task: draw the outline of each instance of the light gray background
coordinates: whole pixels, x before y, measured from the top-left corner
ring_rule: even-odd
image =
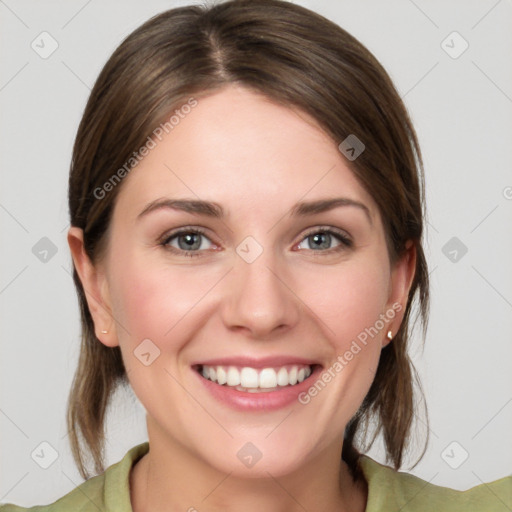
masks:
[[[510,474],[512,456],[512,270],[512,143],[512,30],[512,5],[509,0],[451,1],[401,0],[389,1],[297,1],[335,21],[365,44],[386,67],[405,101],[417,130],[425,160],[429,216],[427,250],[432,282],[432,313],[424,352],[416,339],[411,351],[423,383],[430,416],[430,444],[422,461],[410,472],[434,484],[463,489]],[[28,1],[0,0],[0,101],[1,105],[0,150],[2,167],[0,197],[1,248],[0,273],[1,342],[0,463],[0,502],[13,502],[25,506],[52,502],[82,482],[71,458],[65,424],[65,405],[78,354],[79,340],[78,309],[70,273],[71,262],[65,237],[67,228],[67,175],[74,136],[90,89],[107,58],[125,36],[152,15],[185,2],[165,1]],[[119,460],[129,448],[146,439],[144,411],[134,396],[120,394],[108,423],[107,465]],[[40,57],[30,46],[43,30],[49,32],[60,46],[47,60]],[[30,455],[45,440],[58,451],[58,459],[47,469],[42,469]],[[469,48],[456,59],[447,54],[440,43],[455,30],[469,43]],[[44,236],[56,245],[57,253],[45,263],[34,255],[31,248]],[[442,251],[453,236],[467,247],[467,254],[454,263]],[[452,37],[445,42],[457,53],[463,42]],[[465,450],[470,456],[457,470],[449,466],[461,461]],[[378,445],[369,455],[382,461],[382,452]]]

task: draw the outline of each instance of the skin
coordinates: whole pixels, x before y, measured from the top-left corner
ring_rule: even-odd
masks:
[[[341,456],[344,429],[370,388],[388,330],[398,331],[414,273],[415,251],[413,243],[396,265],[390,265],[382,221],[375,202],[358,182],[335,144],[310,117],[275,103],[240,86],[231,85],[214,94],[198,99],[198,104],[124,179],[114,210],[105,258],[93,265],[83,251],[83,231],[73,226],[67,236],[73,259],[86,291],[98,339],[108,347],[120,346],[132,388],[146,410],[150,452],[136,464],[131,474],[131,495],[134,511],[157,510],[259,511],[338,510],[364,511],[367,498],[366,483],[355,485]],[[268,356],[286,354],[317,360],[326,368],[349,349],[351,342],[397,303],[403,308],[307,405],[296,403],[275,412],[239,412],[214,400],[198,379],[190,365],[201,360],[234,355]],[[160,209],[136,218],[149,203],[163,197],[210,200],[221,204],[227,213],[223,220],[170,209]],[[206,232],[196,258],[174,253],[159,242],[163,235],[180,227],[202,227]],[[369,217],[361,207],[345,206],[303,218],[288,215],[296,202],[344,196],[367,206]],[[354,242],[349,248],[333,236],[318,249],[308,232],[314,230],[325,233],[326,228],[338,229]],[[264,250],[256,260],[248,264],[235,250],[248,235],[254,238]],[[132,352],[147,338],[159,348],[160,356],[146,367]],[[253,443],[263,456],[251,469],[241,463],[236,454],[247,441]],[[180,251],[176,236],[168,244]]]

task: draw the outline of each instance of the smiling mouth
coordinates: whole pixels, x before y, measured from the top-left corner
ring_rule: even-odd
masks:
[[[316,364],[309,365],[305,364],[292,364],[276,367],[259,368],[218,365],[195,365],[193,368],[204,378],[219,385],[241,391],[253,393],[260,393],[277,391],[284,388],[292,387],[308,379],[311,375],[320,365]]]

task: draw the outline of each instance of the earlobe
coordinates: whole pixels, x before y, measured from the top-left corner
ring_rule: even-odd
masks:
[[[389,344],[393,339],[393,332],[390,328],[387,332],[382,344],[382,348],[383,348]]]
[[[82,284],[85,294],[89,310],[93,319],[96,337],[105,345],[112,347],[119,345],[115,329],[115,322],[112,315],[108,285],[107,281],[104,274],[99,267],[94,265],[85,251],[83,239],[83,230],[73,225],[68,232],[67,238],[75,268]]]

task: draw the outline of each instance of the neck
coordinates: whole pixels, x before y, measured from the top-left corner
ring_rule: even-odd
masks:
[[[237,476],[235,472],[223,473],[210,465],[173,440],[163,439],[150,439],[150,450],[134,467],[130,476],[131,497],[133,512],[147,512],[153,510],[172,512],[178,510],[196,512],[203,510],[229,512],[241,510],[252,512],[263,510],[270,512],[302,512],[307,509],[322,512],[364,512],[366,508],[367,486],[366,481],[354,482],[345,463],[341,460],[341,446],[330,447],[306,465],[284,475],[275,476],[268,472],[266,477],[246,478]]]

